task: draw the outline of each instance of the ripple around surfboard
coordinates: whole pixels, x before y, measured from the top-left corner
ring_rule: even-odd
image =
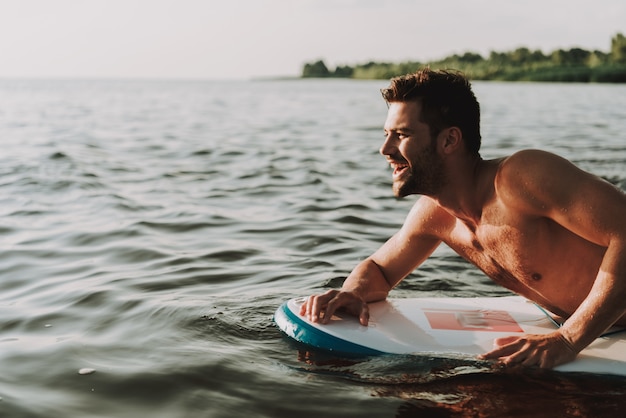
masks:
[[[280,306],[274,316],[275,323],[288,336],[302,343],[321,349],[351,355],[414,354],[436,354],[442,356],[456,356],[461,355],[474,356],[490,351],[496,338],[513,335],[550,333],[557,329],[557,323],[549,314],[534,304],[519,296],[501,297],[457,298],[422,298],[392,299],[370,304],[370,322],[367,327],[361,326],[356,318],[341,314],[334,315],[328,325],[313,323],[298,313],[306,298],[291,299]],[[580,353],[575,361],[556,367],[558,371],[626,375],[626,332],[616,332],[622,330],[613,330],[596,340]]]

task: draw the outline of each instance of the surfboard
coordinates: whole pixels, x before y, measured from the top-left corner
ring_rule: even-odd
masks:
[[[426,298],[390,299],[370,304],[370,318],[368,326],[362,326],[355,317],[340,313],[333,316],[329,324],[313,323],[298,313],[306,298],[294,298],[282,304],[274,314],[275,324],[290,338],[313,347],[346,355],[357,355],[406,354],[448,356],[475,356],[490,351],[496,338],[514,335],[551,333],[559,327],[557,319],[548,312],[520,296],[457,298]],[[626,375],[626,331],[622,329],[613,329],[597,339],[580,353],[575,361],[556,367],[558,371]]]

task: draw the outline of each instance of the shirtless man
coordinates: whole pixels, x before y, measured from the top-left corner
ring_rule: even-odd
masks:
[[[502,338],[494,341],[494,349],[480,357],[484,359],[498,359],[505,364],[519,364],[549,368],[573,360],[579,352],[615,323],[626,326],[626,195],[608,182],[581,170],[559,156],[536,150],[520,151],[506,158],[485,161],[480,156],[479,106],[466,78],[459,73],[424,69],[414,74],[396,78],[382,92],[389,108],[384,128],[385,140],[380,150],[393,168],[393,192],[398,197],[420,194],[401,229],[371,256],[356,266],[340,289],[309,297],[299,313],[316,322],[326,323],[337,309],[343,309],[359,317],[360,323],[366,327],[369,318],[368,303],[385,299],[391,289],[416,268],[443,242],[479,268],[497,283],[537,303],[550,311],[567,319],[562,327],[550,334]]]

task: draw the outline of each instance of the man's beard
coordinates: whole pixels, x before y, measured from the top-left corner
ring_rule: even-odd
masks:
[[[442,160],[436,151],[435,140],[431,145],[422,152],[412,161],[405,178],[394,181],[392,188],[395,196],[399,198],[414,194],[433,196],[439,192],[445,183],[445,179]]]

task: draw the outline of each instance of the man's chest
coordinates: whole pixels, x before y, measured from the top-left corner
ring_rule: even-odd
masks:
[[[496,212],[493,216],[488,211],[477,224],[466,223],[457,219],[455,223],[441,239],[460,255],[475,265],[497,283],[546,307],[553,307],[552,312],[573,312],[583,298],[589,291],[596,277],[606,249],[590,242],[568,230],[549,218],[541,217],[531,217],[509,211],[503,214]],[[579,289],[564,293],[563,289]]]
[[[497,282],[510,289],[518,292],[527,287],[536,287],[545,275],[542,271],[547,253],[545,247],[548,225],[540,220],[512,220],[500,217],[494,219],[486,217],[479,225],[474,226],[458,221],[450,235],[448,245],[462,256],[475,265]]]

